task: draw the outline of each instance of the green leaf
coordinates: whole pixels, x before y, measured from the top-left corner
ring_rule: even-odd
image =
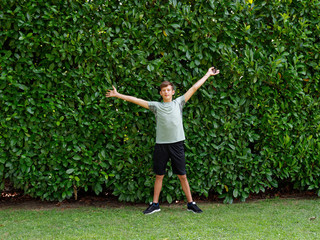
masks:
[[[80,160],[81,158],[81,156],[77,155],[76,155],[72,158],[75,160]]]
[[[65,172],[68,174],[70,174],[74,172],[74,169],[69,169]]]
[[[239,196],[239,192],[238,189],[234,189],[233,192],[233,197],[236,198]]]
[[[173,24],[169,25],[172,26],[174,28],[180,28],[180,25],[178,24]]]
[[[147,68],[149,72],[150,70],[150,72],[154,70],[154,66],[153,66],[149,64],[148,64]]]
[[[102,192],[102,187],[99,183],[95,184],[94,189],[94,190],[97,196],[98,195]]]

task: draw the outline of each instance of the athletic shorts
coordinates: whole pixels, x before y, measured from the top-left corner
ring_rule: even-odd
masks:
[[[184,143],[182,140],[181,142],[166,144],[156,144],[154,150],[153,160],[154,166],[154,171],[156,175],[165,175],[166,171],[167,162],[171,159],[172,168],[174,174],[183,175],[187,174],[186,173],[185,166],[185,158]]]

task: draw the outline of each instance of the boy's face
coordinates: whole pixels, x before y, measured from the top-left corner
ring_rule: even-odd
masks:
[[[166,86],[168,87],[163,87],[160,92],[160,94],[162,97],[164,102],[171,102],[172,100],[172,98],[175,92],[172,87],[171,85]]]

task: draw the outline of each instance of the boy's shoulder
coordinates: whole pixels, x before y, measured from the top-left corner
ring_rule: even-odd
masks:
[[[183,95],[179,97],[175,99],[175,100],[180,102],[185,101],[185,96]]]

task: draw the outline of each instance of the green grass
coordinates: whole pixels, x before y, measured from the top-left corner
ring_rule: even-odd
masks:
[[[146,216],[141,213],[147,206],[126,206],[125,204],[121,207],[83,207],[73,208],[59,207],[44,210],[36,209],[0,208],[0,239],[247,239],[320,239],[320,199],[307,200],[289,199],[273,199],[244,203],[239,203],[230,205],[214,203],[203,203],[198,205],[205,211],[201,214],[194,214],[186,211],[185,205],[161,205],[161,212]]]

